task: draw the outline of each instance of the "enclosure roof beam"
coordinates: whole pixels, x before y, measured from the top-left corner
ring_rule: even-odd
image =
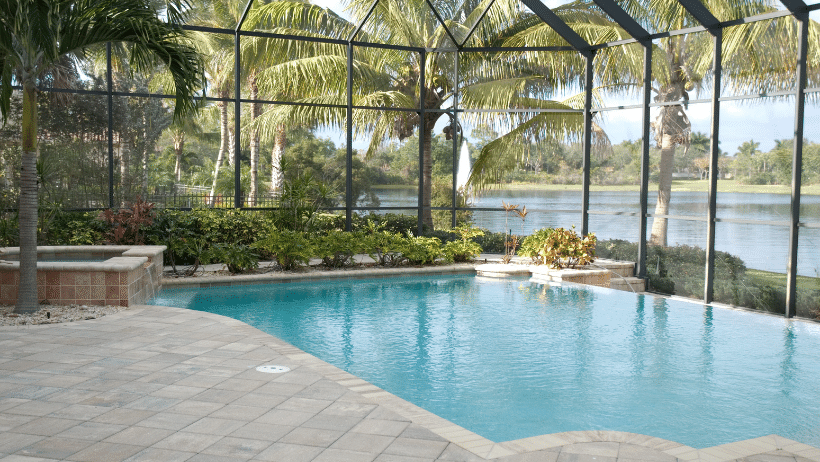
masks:
[[[237,32],[241,30],[243,24],[246,19],[250,9],[251,9],[254,0],[248,0],[248,1],[235,29]]]
[[[645,41],[649,40],[650,36],[649,32],[644,28],[619,5],[612,0],[594,0],[594,3],[600,8],[628,33],[634,38],[640,41]]]
[[[378,4],[379,0],[374,0],[369,8],[367,13],[357,26],[355,30],[351,34],[348,39],[348,42],[353,42],[355,38],[361,30],[372,14]]]
[[[700,23],[711,33],[714,35],[713,31],[721,27],[720,22],[706,7],[700,0],[679,0],[677,1]]]
[[[761,14],[718,23],[717,28],[723,28],[772,19],[794,15],[789,11],[779,10]],[[648,39],[652,40],[700,32],[709,31],[705,26],[696,26],[688,28],[671,31],[662,32],[649,35]],[[593,45],[592,50],[599,49],[639,42],[637,38],[631,38],[622,40]],[[820,9],[820,4],[807,7],[809,11],[816,9]]]
[[[491,0],[487,7],[483,10],[481,14],[472,27],[468,32],[463,42],[457,45],[461,48],[465,47],[464,46],[473,34],[477,28],[481,23],[486,15],[494,4],[495,0]]]
[[[802,0],[780,0],[781,3],[792,13],[796,15],[804,13],[807,11],[807,4]]]
[[[575,49],[585,55],[591,54],[591,46],[579,35],[572,29],[550,9],[543,4],[540,0],[521,0],[529,9],[563,38]]]
[[[444,30],[447,35],[451,40],[454,46],[460,49],[460,45],[446,25],[445,20],[441,17],[439,13],[430,0],[426,0],[427,5],[428,5],[439,23]]]

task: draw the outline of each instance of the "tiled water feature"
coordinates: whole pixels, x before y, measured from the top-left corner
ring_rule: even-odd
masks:
[[[61,304],[108,305],[130,306],[144,303],[160,290],[162,285],[163,253],[165,246],[40,246],[38,250],[38,300],[42,303]],[[0,304],[15,304],[19,283],[19,247],[0,248]]]

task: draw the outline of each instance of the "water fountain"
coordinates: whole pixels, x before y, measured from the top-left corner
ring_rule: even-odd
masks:
[[[461,149],[457,169],[456,188],[461,191],[465,198],[465,202],[469,203],[471,194],[467,187],[467,183],[471,172],[471,165],[469,149],[467,141],[464,139]]]

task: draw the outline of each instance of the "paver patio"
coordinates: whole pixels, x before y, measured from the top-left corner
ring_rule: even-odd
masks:
[[[750,462],[820,461],[820,449],[773,435],[701,450],[644,435],[597,431],[554,434],[497,444],[421,409],[242,322],[212,314],[175,308],[139,306],[95,320],[40,326],[0,327],[0,461],[180,461],[201,462],[234,461],[360,461],[399,462],[496,460],[506,462],[541,461],[608,461],[745,460]],[[283,365],[292,370],[276,375],[255,370],[259,365]]]

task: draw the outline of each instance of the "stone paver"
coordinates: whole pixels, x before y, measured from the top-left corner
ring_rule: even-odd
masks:
[[[43,326],[0,327],[0,462],[30,462],[64,460],[81,462],[152,461],[208,462],[241,461],[314,462],[474,462],[492,460],[503,462],[674,462],[682,460],[764,462],[820,462],[820,450],[774,435],[700,450],[650,436],[600,431],[558,433],[497,444],[429,413],[246,324],[216,315],[174,308],[140,306],[95,320]],[[292,370],[281,375],[257,372],[256,365],[284,365]]]

